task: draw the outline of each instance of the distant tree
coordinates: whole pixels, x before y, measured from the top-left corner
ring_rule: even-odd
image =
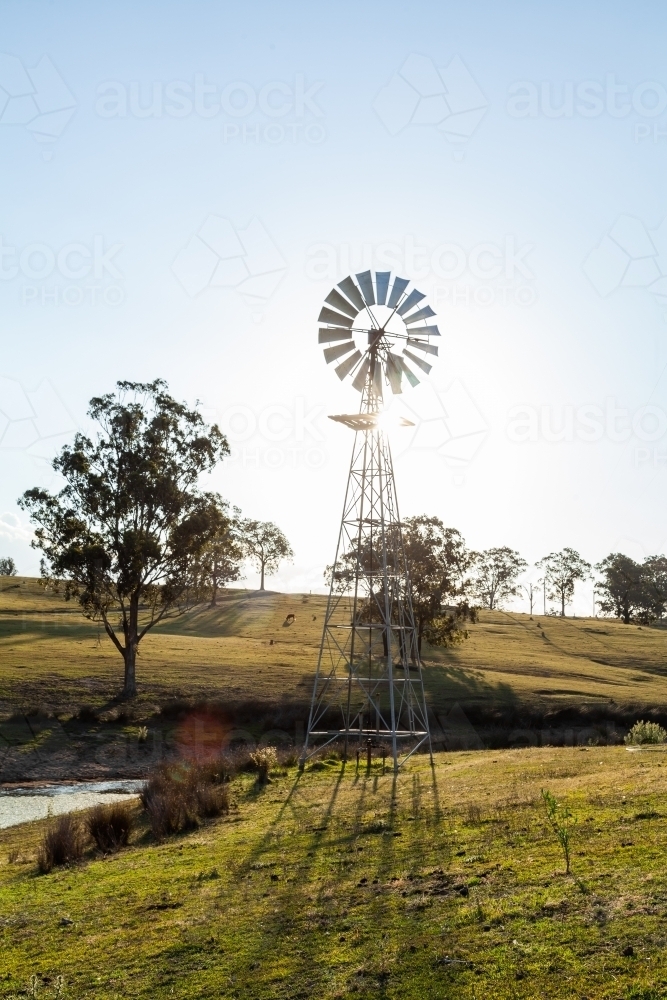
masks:
[[[417,632],[418,649],[421,653],[423,638],[431,645],[446,646],[460,642],[467,637],[463,622],[476,620],[476,612],[466,601],[470,583],[467,573],[471,563],[471,555],[459,531],[445,527],[439,518],[420,515],[402,520],[402,540],[411,587],[410,593]],[[376,581],[372,602],[365,594],[358,597],[358,621],[384,621],[384,589],[377,581],[382,572],[382,555],[380,546],[371,547],[367,540],[360,548],[349,551],[334,565],[325,567],[325,580],[337,594],[352,593],[358,561],[364,574]],[[391,539],[390,549],[400,550],[399,539]]]
[[[645,591],[641,565],[622,553],[612,553],[594,567],[602,576],[596,588],[601,597],[598,604],[604,614],[614,615],[628,624],[644,608]]]
[[[203,591],[210,594],[210,608],[217,607],[219,590],[229,583],[239,580],[242,575],[241,565],[244,557],[244,551],[239,534],[239,511],[236,507],[230,513],[229,504],[223,501],[220,506],[220,526],[213,537],[205,545],[197,562],[196,574]]]
[[[651,621],[664,617],[667,603],[667,557],[660,555],[646,557],[642,565],[642,575],[644,583],[646,604],[643,613],[645,622]]]
[[[543,577],[547,590],[547,595],[550,600],[558,600],[561,605],[561,616],[565,616],[565,606],[571,602],[574,594],[575,581],[589,578],[591,567],[573,548],[565,547],[561,552],[551,553],[535,564],[542,569]]]
[[[638,563],[622,553],[612,553],[594,567],[603,576],[597,585],[597,592],[602,596],[598,603],[602,613],[620,618],[627,624],[634,620],[647,624],[664,616],[667,599],[667,559],[663,556],[654,556],[646,558],[642,564]]]
[[[294,554],[287,539],[281,530],[274,524],[270,522],[262,522],[255,520],[245,519],[240,522],[239,531],[240,542],[246,557],[250,559],[260,573],[261,578],[260,585],[261,592],[265,589],[265,575],[271,575],[277,572],[280,562],[285,559],[291,560]]]
[[[443,646],[453,645],[468,637],[462,623],[476,620],[476,612],[467,602],[471,587],[469,573],[474,559],[459,530],[446,527],[439,518],[420,515],[403,519],[403,542],[410,579],[412,603],[420,653],[424,637],[430,645]]]
[[[474,554],[475,573],[473,587],[473,592],[486,608],[494,610],[510,597],[516,596],[519,588],[517,582],[518,577],[528,565],[519,553],[506,546],[493,548]]]
[[[15,576],[17,572],[16,566],[14,560],[10,557],[0,558],[0,576]]]
[[[53,467],[65,480],[65,487],[55,495],[37,487],[26,492],[18,502],[37,526],[33,546],[43,551],[42,574],[65,583],[65,598],[77,598],[85,616],[102,623],[107,634],[125,660],[124,695],[136,694],[136,656],[141,639],[159,622],[182,613],[198,599],[195,570],[201,552],[221,527],[221,498],[198,489],[200,474],[211,470],[229,451],[227,441],[216,426],[207,427],[200,414],[171,398],[166,383],[158,379],[151,383],[117,382],[117,393],[91,399],[89,415],[101,427],[94,441],[81,433],[54,458]]]
[[[531,582],[526,585],[521,586],[520,588],[526,595],[529,601],[530,615],[532,618],[535,600],[536,590],[533,583]]]

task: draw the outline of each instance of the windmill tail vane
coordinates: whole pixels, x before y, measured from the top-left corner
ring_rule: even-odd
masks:
[[[334,370],[342,382],[348,379],[361,396],[359,413],[334,415],[330,418],[356,431],[334,563],[330,570],[330,588],[300,766],[329,743],[343,743],[346,758],[352,743],[390,747],[395,770],[418,749],[431,744],[426,698],[390,449],[379,418],[387,388],[393,396],[402,393],[404,385],[415,386],[432,367],[424,358],[438,356],[438,346],[430,341],[440,336],[431,307],[424,304],[425,294],[409,287],[410,281],[387,272],[366,271],[344,279],[329,293],[320,313],[318,341],[323,347],[326,364],[337,362]]]

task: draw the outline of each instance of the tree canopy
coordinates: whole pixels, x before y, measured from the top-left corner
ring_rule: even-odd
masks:
[[[602,578],[597,585],[597,592],[600,596],[598,604],[603,613],[620,618],[628,625],[632,620],[648,624],[664,616],[667,599],[667,559],[663,556],[650,556],[640,564],[622,553],[612,553],[595,566]]]
[[[14,560],[10,557],[0,558],[0,576],[15,576],[17,572]]]
[[[117,382],[116,392],[91,399],[89,415],[100,427],[94,440],[81,433],[54,458],[53,467],[65,480],[65,485],[56,495],[38,487],[27,491],[19,501],[36,526],[34,546],[43,551],[43,574],[64,582],[66,599],[77,598],[85,616],[100,622],[125,662],[124,694],[136,694],[136,659],[139,642],[158,622],[183,612],[197,596],[195,567],[200,554],[224,524],[225,510],[219,495],[200,491],[199,478],[230,452],[226,439],[217,426],[208,427],[198,411],[172,399],[164,380],[149,383]]]
[[[271,575],[276,572],[282,560],[287,559],[291,560],[294,554],[286,537],[280,529],[274,523],[248,519],[244,519],[239,525],[239,538],[245,554],[255,566],[260,573],[260,590],[265,590],[265,575]]]
[[[518,552],[506,546],[493,548],[474,554],[475,573],[473,591],[484,607],[494,610],[510,597],[516,596],[520,588],[517,582],[519,576],[528,565]]]
[[[561,605],[561,616],[565,616],[565,606],[571,602],[574,595],[575,582],[590,577],[591,565],[587,562],[572,548],[566,547],[559,552],[553,552],[537,562],[537,566],[542,569],[544,582],[547,589],[547,595],[550,600],[558,600]]]
[[[468,635],[461,625],[466,619],[475,620],[475,614],[466,601],[471,585],[469,574],[474,560],[460,532],[452,528],[445,528],[440,518],[421,515],[403,519],[403,542],[410,578],[412,602],[420,652],[423,638],[431,645],[449,645],[459,642]]]
[[[215,533],[205,545],[198,559],[196,572],[202,591],[210,601],[210,608],[217,607],[219,591],[227,584],[237,581],[242,578],[242,564],[244,557],[244,551],[240,534],[240,512],[237,507],[230,511],[229,503],[223,501],[220,506],[220,524]]]

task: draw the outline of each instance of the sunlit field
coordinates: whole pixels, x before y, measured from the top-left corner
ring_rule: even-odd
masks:
[[[468,626],[469,639],[448,650],[424,647],[425,678],[430,707],[441,712],[455,702],[470,706],[549,710],[585,704],[601,707],[646,706],[667,701],[667,632],[660,626],[625,625],[615,620],[544,616],[482,611],[478,624]],[[138,661],[139,705],[148,710],[173,698],[210,699],[232,706],[250,700],[272,709],[276,703],[302,703],[309,700],[327,598],[317,595],[263,593],[233,590],[223,593],[218,609],[203,608],[157,628],[142,642]],[[67,603],[30,578],[3,584],[0,594],[0,702],[6,712],[46,706],[68,712],[84,704],[102,707],[121,689],[123,660],[101,630],[83,618],[74,602]],[[296,617],[291,625],[286,620],[291,613]]]
[[[663,860],[667,827],[667,758],[661,748],[630,752],[621,747],[438,753],[433,770],[425,757],[414,758],[396,778],[374,758],[370,769],[330,757],[299,773],[295,767],[278,769],[264,787],[247,774],[233,780],[231,814],[156,845],[140,815],[129,848],[105,858],[89,850],[78,865],[38,875],[34,858],[44,822],[0,833],[0,996],[235,998],[451,998],[655,998],[667,987],[667,877]],[[563,854],[545,819],[540,789],[552,790],[574,813],[571,875],[564,874]]]

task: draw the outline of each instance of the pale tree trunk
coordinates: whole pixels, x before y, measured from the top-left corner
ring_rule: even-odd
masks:
[[[265,565],[262,560],[261,567],[261,576],[260,591],[264,591],[265,587]]]

